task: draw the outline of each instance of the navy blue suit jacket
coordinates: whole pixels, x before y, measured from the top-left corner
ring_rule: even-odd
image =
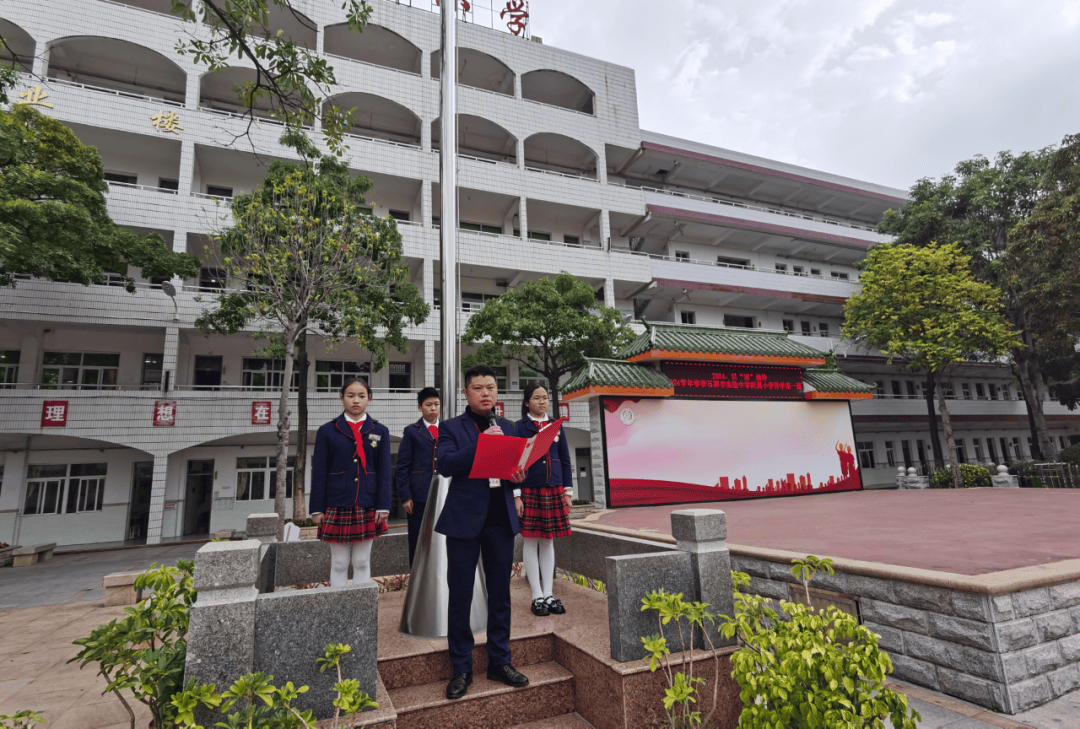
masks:
[[[451,478],[446,500],[435,530],[447,537],[461,539],[475,539],[483,530],[487,515],[491,490],[487,479],[469,479],[469,473],[473,465],[480,429],[465,411],[461,416],[443,422],[440,427],[437,449],[437,470],[441,475]],[[501,486],[513,534],[518,534],[520,528],[513,499],[514,484],[508,480],[502,480]],[[498,418],[498,424],[505,435],[516,435],[516,425],[503,418]]]
[[[428,429],[428,423],[422,417],[417,422],[406,427],[399,445],[395,480],[400,502],[414,500],[420,502],[426,502],[436,463],[435,440]]]
[[[572,469],[565,432],[560,424],[558,440],[551,445],[548,454],[532,465],[527,472],[526,479],[518,487],[523,489],[530,488],[536,489],[546,486],[561,486],[565,488],[572,488]],[[539,425],[530,418],[526,417],[516,423],[518,437],[530,438],[539,433]]]
[[[388,429],[369,416],[361,426],[361,435],[366,461],[366,471],[361,465],[351,427],[343,415],[321,426],[317,433],[312,459],[310,499],[310,513],[324,512],[327,507],[346,507],[354,505],[386,511],[391,509],[391,465],[390,438]]]

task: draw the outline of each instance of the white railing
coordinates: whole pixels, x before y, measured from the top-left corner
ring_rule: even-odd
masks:
[[[365,141],[369,141],[408,149],[421,150],[421,145],[417,144],[401,142],[351,133],[344,133],[343,137]]]
[[[332,53],[324,52],[323,55],[328,58],[342,60],[375,68],[384,69],[420,78],[423,74],[368,61],[365,61]]]
[[[741,265],[696,259],[682,258],[675,258],[665,254],[648,253],[641,251],[635,251],[628,248],[611,248],[612,252],[644,257],[654,260],[659,260],[677,263],[684,263],[764,273],[788,276],[798,278],[808,278],[855,285],[859,283],[857,279],[842,279],[818,274],[802,273],[797,273],[790,271],[781,271],[771,268],[752,265]]]
[[[552,104],[531,99],[523,99],[525,102],[539,105],[548,108],[559,109],[567,112],[590,117],[591,118],[595,118],[595,114],[587,112],[580,111],[556,104]]]
[[[781,215],[832,225],[871,232],[876,232],[876,227],[841,221],[810,215],[804,212],[796,211],[764,205],[748,203],[714,195],[698,195],[682,191],[634,184],[609,178],[608,184],[626,188],[713,203],[757,211]]]
[[[514,162],[510,162],[502,160],[497,160],[459,153],[458,158],[487,164],[498,165],[504,165],[512,167],[516,169],[518,165]]]
[[[528,171],[556,176],[568,179],[580,180],[584,180],[592,182],[599,182],[597,178],[582,174],[567,173],[558,171],[539,168],[526,166],[525,169]]]
[[[159,193],[178,195],[178,190],[153,186],[114,181],[106,181],[109,187],[116,187],[149,191]]]
[[[159,16],[167,16],[176,19],[179,23],[183,20],[178,16],[169,11],[161,11],[143,7],[128,3],[120,2],[117,0],[100,0],[103,2],[113,5],[119,6],[125,9],[133,9],[153,13]]]
[[[488,237],[498,239],[502,239],[506,242],[519,244],[525,241],[544,245],[567,248],[584,249],[589,249],[598,251],[602,250],[600,244],[586,243],[568,243],[559,241],[543,240],[531,237],[526,239],[516,236],[507,235],[503,233],[496,233],[464,229],[460,229],[462,233]]]
[[[284,123],[279,120],[269,117],[257,115],[255,112],[264,112],[269,113],[269,110],[263,109],[255,109],[250,113],[235,112],[216,109],[204,106],[198,106],[199,111],[234,119],[249,120],[257,124],[265,123],[277,126],[284,126]]]
[[[202,199],[216,200],[223,201],[228,201],[232,199],[231,197],[212,195],[207,193],[195,192],[191,192],[190,196]]]
[[[121,97],[152,101],[171,106],[183,108],[186,104],[182,101],[175,101],[161,97],[97,86],[89,84],[53,77],[49,77],[46,81],[47,84],[56,84],[89,90]]]

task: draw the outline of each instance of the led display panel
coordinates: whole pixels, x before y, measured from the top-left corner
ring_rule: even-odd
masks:
[[[616,506],[701,502],[857,490],[862,488],[848,403],[843,401],[706,400],[603,397],[602,402],[607,469],[608,504]]]

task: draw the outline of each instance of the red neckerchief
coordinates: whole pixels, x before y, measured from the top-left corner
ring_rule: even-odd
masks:
[[[356,450],[359,457],[365,473],[366,473],[366,457],[362,442],[360,430],[366,420],[358,423],[354,423],[346,417],[346,421],[353,432],[356,443]]]

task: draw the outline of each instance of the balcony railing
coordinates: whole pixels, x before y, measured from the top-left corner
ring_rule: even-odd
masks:
[[[611,248],[613,252],[644,257],[654,260],[659,260],[677,263],[683,263],[741,270],[800,278],[808,278],[857,285],[859,280],[843,279],[818,274],[798,273],[790,271],[782,271],[771,268],[752,265],[742,265],[697,259],[683,258],[675,258],[669,255],[636,251],[626,248]]]
[[[357,140],[375,142],[401,148],[416,150],[421,150],[421,145],[417,144],[401,142],[363,135],[351,133],[344,133],[343,137]]]
[[[89,84],[63,79],[53,77],[49,77],[46,82],[48,84],[57,84],[71,87],[80,88],[121,97],[150,101],[167,105],[183,108],[185,105],[184,101],[176,101],[161,97],[97,86]]]
[[[354,63],[375,68],[382,69],[415,77],[420,78],[422,74],[393,67],[361,60],[353,58],[325,52],[322,54],[328,58]]]
[[[598,178],[582,174],[569,173],[546,169],[526,166],[525,168],[527,171],[556,176],[568,179],[579,180],[584,180],[592,182],[599,182]]]
[[[717,195],[699,195],[677,190],[653,187],[643,184],[634,184],[609,178],[608,184],[633,189],[707,202],[802,219],[825,224],[872,232],[876,232],[876,227],[815,216],[803,212],[759,204],[748,203]]]
[[[167,188],[114,181],[107,181],[108,186],[111,187],[134,189],[174,195],[178,195],[178,190]]]

